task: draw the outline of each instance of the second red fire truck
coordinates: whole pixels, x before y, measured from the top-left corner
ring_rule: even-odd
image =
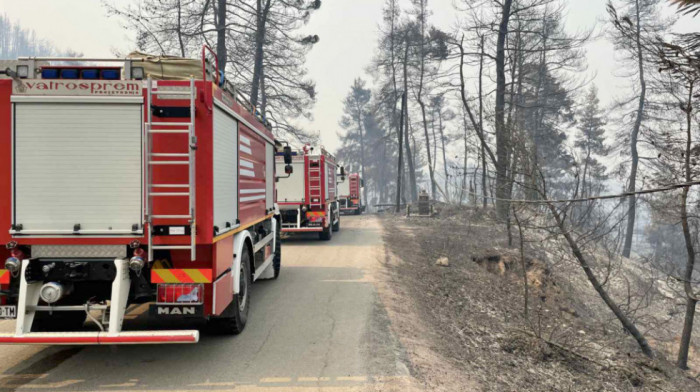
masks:
[[[332,233],[340,230],[340,213],[337,189],[338,181],[344,181],[344,168],[340,168],[340,180],[338,176],[338,165],[334,156],[321,147],[315,148],[306,145],[302,151],[293,153],[291,167],[294,172],[285,176],[280,175],[277,184],[277,198],[281,216],[282,232],[290,233],[311,232],[318,232],[320,240],[328,240],[332,239]],[[277,156],[277,169],[280,173],[285,170],[284,156]]]
[[[232,86],[221,81],[214,54],[207,56],[204,47],[201,60],[140,56],[120,60],[119,66],[102,66],[106,60],[47,58],[25,58],[13,69],[3,70],[8,78],[0,79],[0,243],[0,318],[16,318],[15,333],[0,334],[0,344],[111,344],[196,343],[200,335],[196,329],[129,331],[121,329],[126,311],[135,307],[147,307],[149,316],[164,321],[188,319],[207,320],[210,327],[224,333],[237,334],[245,327],[250,310],[250,285],[257,279],[276,279],[281,270],[279,213],[275,203],[275,153],[280,147],[269,128]]]
[[[362,195],[361,190],[364,185],[363,180],[358,173],[352,173],[347,176],[347,181],[344,181],[338,184],[338,189],[340,209],[341,212],[350,214],[359,215],[364,211],[364,203],[362,203]]]

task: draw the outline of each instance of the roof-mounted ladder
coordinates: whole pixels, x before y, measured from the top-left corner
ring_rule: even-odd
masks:
[[[194,79],[190,79],[190,89],[173,91],[168,90],[160,91],[154,87],[150,77],[147,81],[147,120],[145,124],[144,150],[146,151],[146,160],[147,166],[145,171],[146,193],[145,214],[148,227],[148,261],[153,261],[153,250],[190,250],[192,262],[196,259],[196,202],[195,198],[196,182],[195,157],[196,146],[195,125],[195,104],[196,92]],[[190,115],[189,122],[153,122],[151,109],[154,96],[176,96],[189,97],[190,105]],[[153,223],[154,219],[169,220],[187,219],[190,226],[190,239],[189,244],[167,245],[153,245]],[[176,153],[153,153],[152,134],[188,134],[186,152]],[[188,182],[180,184],[170,184],[152,183],[152,168],[156,165],[188,166]],[[157,197],[187,198],[189,209],[181,214],[171,215],[153,215],[153,200]],[[153,158],[168,158],[168,160],[159,160]]]

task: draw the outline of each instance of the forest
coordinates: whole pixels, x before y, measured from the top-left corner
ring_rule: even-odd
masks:
[[[700,76],[700,34],[679,32],[675,29],[678,19],[697,17],[700,7],[695,1],[609,0],[601,28],[574,32],[566,28],[567,2],[556,0],[456,1],[454,11],[461,15],[459,28],[447,31],[432,25],[429,0],[386,0],[370,79],[356,78],[344,101],[342,145],[338,153],[342,160],[363,173],[369,205],[400,207],[416,201],[418,191],[426,190],[434,202],[492,210],[508,231],[510,246],[515,246],[512,235],[545,232],[562,240],[557,245],[570,251],[605,304],[648,357],[654,355],[631,304],[645,295],[628,294],[625,305],[608,293],[609,279],[631,257],[654,268],[676,284],[685,300],[685,321],[677,353],[677,366],[686,368],[696,305],[700,295],[696,262],[698,235],[698,170],[700,125],[698,83]],[[615,46],[616,57],[598,61],[615,61],[624,85],[611,105],[601,105],[598,88],[588,72],[587,44],[594,40],[606,40]]]
[[[608,291],[609,277],[632,258],[662,273],[684,299],[682,335],[676,351],[678,368],[687,368],[697,303],[700,299],[700,272],[696,262],[700,229],[700,143],[700,33],[676,31],[677,20],[692,18],[700,25],[700,2],[693,0],[610,0],[598,28],[573,32],[566,27],[567,0],[454,0],[454,11],[461,23],[448,30],[432,25],[430,0],[385,0],[373,60],[367,67],[370,77],[356,77],[343,102],[343,115],[338,121],[342,145],[336,153],[348,170],[360,172],[365,182],[365,201],[370,206],[389,206],[398,213],[424,189],[438,205],[462,206],[491,212],[507,230],[511,246],[530,233],[547,233],[574,258],[611,313],[647,357],[656,356],[635,313],[645,294],[630,294],[623,300],[613,298]],[[121,18],[126,28],[137,32],[136,48],[149,53],[195,56],[204,41],[217,51],[221,70],[248,96],[253,106],[272,122],[276,136],[297,146],[318,141],[313,133],[296,125],[298,119],[311,117],[317,89],[305,66],[308,53],[322,37],[305,33],[304,26],[322,6],[321,0],[145,0],[134,6],[105,0],[109,13]],[[621,88],[612,104],[602,104],[596,82],[588,70],[587,45],[594,40],[606,40],[614,46],[616,57],[597,61],[616,61]],[[5,18],[0,18],[0,31],[12,31],[0,45],[0,58],[57,51]]]

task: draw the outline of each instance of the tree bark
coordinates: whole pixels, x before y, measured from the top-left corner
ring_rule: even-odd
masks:
[[[688,369],[688,357],[691,340],[697,301],[697,296],[693,293],[692,283],[695,261],[695,253],[692,236],[688,221],[687,202],[690,187],[684,187],[682,192],[681,203],[681,220],[687,254],[686,269],[683,277],[685,294],[687,298],[686,309],[683,328],[677,362],[677,366],[682,369]],[[693,84],[691,81],[690,85],[686,110],[686,138],[685,161],[684,167],[685,175],[685,181],[689,183],[692,179],[690,156],[691,155],[692,133],[692,112]]]
[[[365,157],[364,134],[364,108],[358,105],[357,109],[358,113],[358,117],[357,121],[360,134],[361,161],[361,177],[363,180],[366,179],[365,174]],[[366,203],[370,200],[367,197],[367,187],[363,187],[363,196]]]
[[[250,98],[252,106],[257,106],[259,99],[259,93],[260,87],[264,64],[263,60],[264,54],[264,43],[266,32],[266,28],[267,18],[271,4],[271,0],[257,0],[256,13],[256,25],[255,46],[254,67]]]
[[[640,92],[637,113],[630,140],[631,158],[631,165],[628,188],[628,192],[634,192],[636,189],[636,181],[639,157],[638,156],[637,144],[639,131],[642,123],[645,105],[646,85],[643,63],[641,37],[640,9],[639,0],[635,0],[636,14],[636,40],[638,63],[638,68],[640,83]],[[622,255],[625,257],[630,257],[633,239],[636,214],[636,196],[633,195],[628,197],[628,211],[626,235]]]
[[[402,93],[401,108],[401,112],[399,122],[399,128],[398,137],[399,143],[398,172],[397,181],[396,204],[396,208],[395,212],[400,213],[401,197],[402,194],[401,189],[402,178],[404,174],[403,155],[403,143],[404,121],[404,112],[407,98],[406,92]]]
[[[443,127],[442,111],[440,107],[438,114],[438,118],[439,134],[441,139],[441,143],[443,159],[443,165],[445,178],[444,182],[445,186],[444,190],[444,194],[447,200],[445,200],[449,203],[451,198],[449,191],[449,180],[448,165],[446,155],[445,139]],[[466,150],[465,152],[465,162],[466,160]]]
[[[181,2],[182,1],[178,0],[177,5],[177,36],[180,49],[181,57],[186,57],[186,54],[185,47],[182,35],[182,28],[181,24],[182,16],[182,11]]]
[[[508,25],[511,14],[511,8],[513,0],[504,0],[502,3],[502,11],[497,40],[496,61],[496,93],[495,116],[496,140],[496,154],[497,158],[496,165],[496,208],[498,216],[502,219],[506,219],[509,214],[509,204],[505,201],[508,197],[507,193],[509,188],[507,174],[508,167],[509,141],[508,132],[505,125],[505,98],[506,88],[505,65],[505,43],[508,32]]]
[[[227,5],[227,0],[218,0],[217,13],[217,50],[216,50],[218,61],[219,69],[221,72],[225,72],[227,61],[226,38],[226,27]],[[219,75],[216,76],[218,79]]]
[[[413,202],[417,200],[417,186],[415,168],[409,140],[409,122],[407,101],[408,83],[408,62],[409,42],[407,34],[405,37],[405,52],[404,57],[403,72],[404,94],[406,94],[404,110],[404,140],[406,151],[406,159],[409,167],[410,191],[411,201]]]
[[[483,69],[485,53],[484,43],[485,37],[483,34],[480,38],[480,53],[479,70],[478,83],[479,115],[479,122],[480,126],[483,126]],[[482,182],[483,206],[484,210],[487,206],[487,176],[486,155],[484,150],[485,142],[482,141],[481,146],[482,174],[481,178]]]
[[[426,149],[431,189],[431,198],[436,201],[437,194],[434,169],[432,161],[430,142],[430,138],[428,129],[425,104],[423,101],[422,96],[424,84],[425,64],[426,53],[425,50],[425,30],[425,9],[423,9],[423,4],[421,1],[420,33],[420,72],[418,90],[416,97],[421,110],[424,133],[426,144]]]

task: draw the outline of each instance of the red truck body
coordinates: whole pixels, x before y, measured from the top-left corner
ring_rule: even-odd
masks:
[[[131,78],[84,80],[33,78],[0,80],[0,243],[0,283],[4,294],[0,299],[6,312],[17,306],[17,332],[0,336],[0,343],[80,344],[193,343],[199,339],[197,330],[122,332],[124,311],[129,304],[148,304],[150,316],[161,319],[204,318],[217,325],[231,325],[231,319],[239,318],[231,333],[239,332],[245,324],[237,305],[249,300],[247,285],[256,279],[275,278],[279,272],[279,226],[275,203],[275,142],[272,132],[232,94],[209,79],[216,79],[211,71],[198,80],[136,80]],[[86,310],[103,311],[102,332],[82,332]],[[78,335],[50,329],[65,319],[50,320],[57,313],[75,315],[72,331],[81,331]],[[29,75],[47,76],[52,67],[44,66]],[[139,62],[129,62],[123,72],[129,71]],[[51,304],[51,294],[60,294],[64,294]],[[81,74],[91,67],[75,66]],[[65,311],[45,312],[63,307]]]
[[[293,155],[292,162],[293,172],[286,177],[280,177],[277,184],[277,198],[282,221],[282,232],[290,233],[311,232],[318,232],[321,239],[330,240],[333,231],[338,231],[340,226],[337,196],[337,170],[338,166],[334,157],[322,148],[315,149],[307,146],[304,150]],[[284,172],[284,158],[278,154],[276,163],[278,172]]]
[[[347,177],[345,182],[341,182],[338,187],[339,191],[339,196],[340,212],[358,215],[360,215],[364,209],[364,205],[362,202],[362,196],[361,192],[362,184],[362,180],[358,173],[350,173]]]

